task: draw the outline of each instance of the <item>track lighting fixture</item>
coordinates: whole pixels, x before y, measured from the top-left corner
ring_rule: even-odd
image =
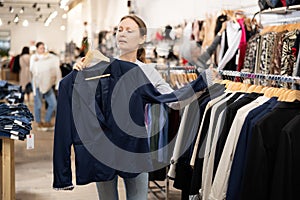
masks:
[[[19,18],[18,14],[16,14],[14,19],[14,23],[18,23],[19,19]]]
[[[24,6],[23,6],[20,11],[21,15],[24,11]]]
[[[9,7],[9,12],[12,13],[14,12],[14,10],[12,6]]]

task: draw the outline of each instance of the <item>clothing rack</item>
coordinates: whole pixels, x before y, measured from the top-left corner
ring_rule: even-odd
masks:
[[[260,79],[267,80],[284,82],[289,83],[295,83],[300,81],[300,77],[294,76],[288,76],[276,75],[268,74],[254,73],[244,72],[225,70],[219,70],[219,72],[221,75],[234,77],[238,77],[252,79]]]
[[[164,181],[164,185],[163,186],[161,185],[156,181],[150,181],[149,184],[148,188],[150,193],[153,194],[154,198],[159,200],[160,199],[161,199],[157,193],[162,193],[164,195],[164,199],[167,200],[169,199],[169,178],[166,174],[166,178]],[[167,175],[169,168],[169,167],[166,167],[166,173]],[[150,182],[154,183],[154,186],[150,186]]]

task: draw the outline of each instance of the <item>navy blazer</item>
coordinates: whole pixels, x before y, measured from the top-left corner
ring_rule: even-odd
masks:
[[[134,177],[143,171],[135,171],[136,162],[144,163],[146,171],[151,171],[151,159],[148,154],[149,150],[147,134],[144,123],[144,111],[146,103],[164,103],[173,102],[186,99],[192,96],[194,92],[204,91],[207,87],[205,76],[200,76],[188,85],[169,94],[160,94],[147,78],[142,70],[136,64],[115,59],[109,63],[101,62],[91,67],[79,72],[73,71],[69,74],[60,82],[54,136],[53,169],[54,177],[53,188],[60,189],[73,189],[71,166],[71,147],[73,144],[75,155],[76,177],[76,185],[82,185],[95,182],[112,180],[117,175],[126,178]],[[99,78],[90,80],[85,79],[100,74],[106,75]],[[119,151],[127,153],[129,156],[120,157]],[[112,162],[116,164],[113,166],[109,165]],[[120,166],[117,170],[115,166]],[[125,167],[122,168],[123,163]]]

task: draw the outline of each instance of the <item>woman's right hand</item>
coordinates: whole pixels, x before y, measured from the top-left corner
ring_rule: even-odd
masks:
[[[85,57],[82,57],[79,62],[78,60],[73,66],[73,70],[81,71],[82,70],[87,67],[83,65],[85,64],[83,62],[85,59]]]

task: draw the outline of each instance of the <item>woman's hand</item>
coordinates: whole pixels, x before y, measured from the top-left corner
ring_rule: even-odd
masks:
[[[83,69],[87,67],[83,65],[85,64],[83,62],[85,59],[85,57],[83,57],[80,59],[81,60],[77,62],[73,65],[73,69],[79,71],[83,70]]]

